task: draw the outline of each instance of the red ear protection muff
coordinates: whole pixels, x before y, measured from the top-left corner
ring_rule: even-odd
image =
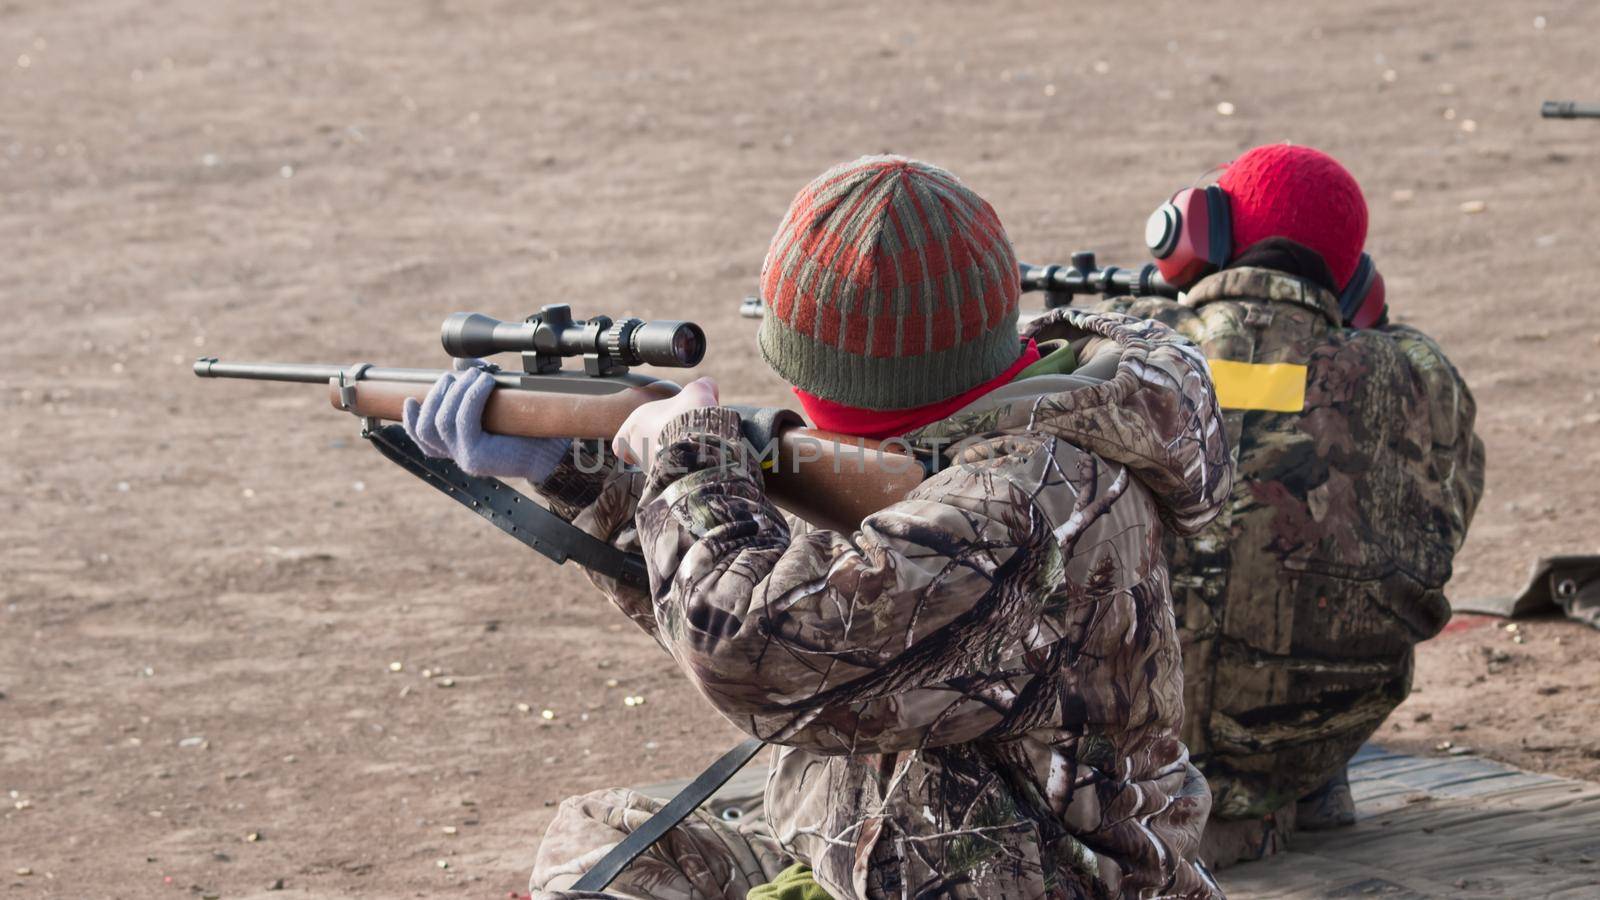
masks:
[[[1145,235],[1147,244],[1155,259],[1155,263],[1165,280],[1181,289],[1186,289],[1206,275],[1223,267],[1232,256],[1232,222],[1228,196],[1222,188],[1213,185],[1202,188],[1189,188],[1181,191],[1155,211],[1147,221]]]
[[[1386,310],[1385,286],[1381,275],[1376,269],[1369,255],[1363,252],[1360,256],[1356,269],[1339,296],[1340,311],[1345,324],[1349,327],[1358,329],[1369,328],[1378,323]]]
[[[1205,276],[1224,267],[1233,256],[1231,210],[1227,193],[1215,184],[1204,188],[1190,188],[1180,191],[1150,215],[1144,237],[1164,280],[1185,291]],[[1385,286],[1369,255],[1362,252],[1354,272],[1339,297],[1340,312],[1346,326],[1359,329],[1372,327],[1381,321],[1386,310]]]

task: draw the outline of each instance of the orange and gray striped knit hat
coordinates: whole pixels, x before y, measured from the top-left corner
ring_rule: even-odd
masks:
[[[760,290],[766,312],[758,335],[761,352],[773,369],[795,387],[826,400],[868,410],[904,409],[942,401],[999,376],[1018,359],[1019,271],[1012,246],[992,207],[947,172],[932,165],[896,156],[869,156],[830,169],[799,192],[778,229],[764,261]]]

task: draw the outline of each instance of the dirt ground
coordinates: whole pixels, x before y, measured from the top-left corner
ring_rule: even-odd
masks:
[[[1253,143],[1289,138],[1333,151],[1364,181],[1372,208],[1371,244],[1399,316],[1437,335],[1475,389],[1491,480],[1451,589],[1464,596],[1512,591],[1534,555],[1600,550],[1600,316],[1591,303],[1600,268],[1587,245],[1600,204],[1600,122],[1541,122],[1542,98],[1600,99],[1592,49],[1600,8],[1581,0],[1211,4],[874,4],[389,2],[0,1],[0,438],[0,882],[12,897],[274,896],[272,886],[313,895],[502,897],[521,888],[554,803],[574,792],[689,773],[736,739],[677,676],[669,659],[594,596],[576,572],[551,566],[377,457],[317,388],[197,381],[193,357],[439,366],[438,321],[463,308],[510,318],[560,300],[579,312],[691,317],[704,324],[715,349],[706,367],[734,403],[784,400],[735,308],[793,191],[829,164],[867,152],[899,151],[949,166],[995,204],[1025,260],[1048,263],[1087,246],[1111,262],[1138,262],[1143,218],[1164,195]],[[1508,630],[1466,618],[1420,652],[1417,693],[1383,729],[1383,740],[1418,753],[1468,748],[1522,765],[1600,780],[1600,633],[1556,621]]]

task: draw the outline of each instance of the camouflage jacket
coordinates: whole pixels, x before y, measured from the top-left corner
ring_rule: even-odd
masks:
[[[1464,382],[1434,342],[1413,328],[1397,324],[1362,331],[1342,329],[1335,295],[1308,282],[1273,270],[1245,267],[1216,273],[1197,284],[1181,302],[1158,298],[1112,301],[1102,307],[1164,322],[1199,345],[1211,363],[1239,473],[1225,512],[1197,537],[1170,540],[1172,582],[1184,649],[1187,717],[1182,737],[1211,785],[1215,816],[1236,818],[1262,816],[1315,788],[1338,770],[1409,691],[1413,644],[1437,634],[1450,615],[1443,589],[1483,488],[1484,448],[1473,432],[1475,404]]]
[[[568,462],[544,487],[556,507],[586,529],[645,555],[652,576],[649,596],[598,581],[618,606],[659,641],[717,710],[744,730],[776,744],[764,812],[777,838],[837,898],[941,896],[946,898],[1217,897],[1221,893],[1193,856],[1210,805],[1203,781],[1177,736],[1182,716],[1181,666],[1162,547],[1168,530],[1191,533],[1209,521],[1229,493],[1230,461],[1205,363],[1196,350],[1159,324],[1063,309],[1032,323],[1037,338],[1107,335],[1121,346],[1115,378],[1075,390],[1072,376],[1045,376],[1011,384],[951,417],[907,436],[915,446],[961,442],[946,468],[850,534],[811,529],[784,516],[763,493],[761,469],[735,450],[741,439],[737,414],[729,409],[693,410],[668,427],[649,472],[596,481]]]

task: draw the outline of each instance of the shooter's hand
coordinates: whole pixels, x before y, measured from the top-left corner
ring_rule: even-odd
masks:
[[[659,449],[659,436],[664,428],[683,413],[693,409],[718,406],[719,402],[719,390],[715,381],[709,377],[702,377],[686,385],[672,397],[643,404],[632,411],[622,425],[613,441],[613,449],[617,456],[629,464],[639,465],[647,454],[652,455]]]
[[[536,438],[491,434],[482,429],[483,411],[496,384],[480,359],[457,359],[457,371],[444,373],[422,402],[407,398],[403,411],[403,426],[409,437],[430,457],[451,459],[463,470],[471,475],[500,478],[522,477],[539,484],[550,476],[569,449],[571,442],[568,438]]]

